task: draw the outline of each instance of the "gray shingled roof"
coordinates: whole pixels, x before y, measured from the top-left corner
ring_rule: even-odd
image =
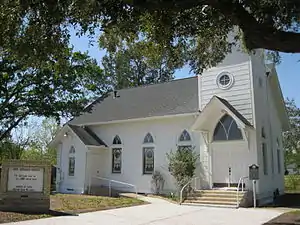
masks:
[[[68,126],[71,128],[78,137],[79,138],[80,138],[85,145],[102,146],[107,146],[102,140],[95,135],[92,131],[87,128],[86,129],[82,127],[74,125],[69,124]]]
[[[70,121],[69,124],[79,125],[80,124],[89,124],[103,122],[107,122],[117,120],[121,120],[159,116],[171,115],[198,112],[198,86],[197,77],[192,77],[188,78],[175,80],[168,82],[119,90],[117,94],[120,97],[113,98],[114,94],[110,93],[107,97],[102,99],[100,98],[96,102],[92,104],[92,111],[84,113],[80,116]]]

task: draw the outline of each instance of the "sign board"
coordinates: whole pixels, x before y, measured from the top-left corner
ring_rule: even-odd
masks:
[[[43,168],[33,167],[10,167],[8,171],[8,178],[7,189],[8,191],[23,192],[43,192],[44,179],[43,174],[44,176],[44,170]]]
[[[259,167],[257,165],[253,164],[250,166],[249,167],[249,180],[259,180]]]

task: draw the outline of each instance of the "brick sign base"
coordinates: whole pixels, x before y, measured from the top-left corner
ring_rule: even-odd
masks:
[[[50,207],[50,196],[51,174],[51,167],[50,163],[43,161],[30,161],[12,160],[10,161],[5,161],[2,163],[2,167],[0,185],[0,211],[25,212],[41,213],[45,213],[49,211]]]

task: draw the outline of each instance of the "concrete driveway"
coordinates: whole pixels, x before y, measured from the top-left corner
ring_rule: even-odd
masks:
[[[10,223],[10,225],[14,224],[19,225],[95,225],[103,224],[108,225],[178,225],[241,225],[260,225],[281,214],[283,211],[272,209],[247,209],[243,208],[237,209],[217,208],[194,206],[182,206],[170,203],[164,200],[145,197],[143,198],[153,204],[102,211],[81,214],[78,216],[73,216],[55,217],[31,221],[26,221],[14,223]]]

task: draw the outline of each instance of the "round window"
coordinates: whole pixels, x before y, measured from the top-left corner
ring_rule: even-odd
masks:
[[[230,88],[232,86],[233,82],[233,76],[231,74],[224,72],[222,73],[220,73],[217,77],[217,84],[220,88],[225,89]]]

